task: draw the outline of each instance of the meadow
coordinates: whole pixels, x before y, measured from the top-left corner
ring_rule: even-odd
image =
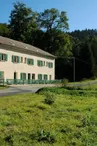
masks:
[[[97,146],[97,85],[92,86],[80,88],[74,87],[69,87],[65,88],[61,87],[45,88],[41,89],[35,94],[30,94],[16,95],[8,97],[1,97],[0,100],[0,146]],[[53,101],[50,105],[47,101],[50,100],[52,101],[53,98]],[[45,101],[46,97],[48,100]]]

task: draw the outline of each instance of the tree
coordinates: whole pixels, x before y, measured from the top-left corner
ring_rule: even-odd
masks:
[[[37,21],[39,26],[40,26],[40,28],[45,30],[48,31],[53,30],[51,29],[55,29],[58,30],[56,29],[61,30],[67,30],[69,28],[67,15],[65,11],[59,12],[57,9],[53,8],[51,9],[47,9],[43,11],[45,12],[39,13]]]
[[[7,24],[5,23],[0,23],[0,35],[5,37],[9,37],[10,35],[10,30]]]
[[[12,32],[11,33],[12,38],[17,40],[22,41],[24,40],[24,33],[27,31],[28,25],[32,20],[32,11],[29,7],[28,9],[24,3],[16,2],[18,3],[14,3],[14,7],[12,11],[11,10],[10,19],[10,27]]]

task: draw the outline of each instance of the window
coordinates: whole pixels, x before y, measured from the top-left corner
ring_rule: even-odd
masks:
[[[46,62],[46,66],[50,68],[53,68],[53,63],[49,62]]]
[[[20,57],[18,56],[12,56],[12,62],[15,63],[20,63]]]
[[[6,54],[1,54],[0,52],[0,61],[7,61],[8,59],[8,55]]]
[[[48,80],[48,75],[45,74],[44,76],[44,80]]]
[[[30,65],[34,65],[34,60],[32,59],[27,59],[27,64]]]
[[[27,58],[26,57],[24,63],[28,62],[27,61]]]
[[[38,74],[38,80],[42,80],[42,74]]]
[[[21,57],[21,63],[23,63],[23,57]]]
[[[41,67],[44,66],[44,62],[40,60],[37,60],[37,65]]]
[[[26,73],[21,73],[20,76],[21,81],[22,80],[26,80]]]

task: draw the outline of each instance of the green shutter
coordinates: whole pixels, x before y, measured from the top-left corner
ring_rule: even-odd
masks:
[[[26,73],[24,73],[24,78],[26,81]]]
[[[34,65],[34,60],[32,58],[32,65]]]
[[[27,59],[27,63],[29,66],[30,62],[30,59]]]
[[[42,80],[42,74],[38,74],[38,80]]]
[[[22,81],[22,73],[20,73],[20,78]]]
[[[12,54],[12,62],[14,62],[14,56]]]
[[[2,54],[0,52],[0,60],[2,60]]]
[[[8,61],[8,55],[6,53],[6,61]]]
[[[43,61],[41,61],[41,66],[44,66]]]
[[[2,71],[0,71],[0,78],[2,78]]]
[[[18,63],[20,63],[20,57],[18,55]]]
[[[50,68],[52,68],[52,63],[50,63]]]
[[[44,76],[44,80],[48,80],[48,75],[45,74]]]
[[[38,59],[37,64],[39,67],[40,65],[40,61]]]
[[[48,61],[48,66],[50,69],[50,63]]]
[[[51,63],[51,67],[53,68],[53,63]]]

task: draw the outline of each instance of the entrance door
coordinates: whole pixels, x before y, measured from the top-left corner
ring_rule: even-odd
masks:
[[[18,73],[14,72],[14,80],[18,79],[17,78],[17,74]]]
[[[16,85],[17,81],[17,72],[14,72],[14,82]]]
[[[28,82],[30,85],[30,81],[31,77],[30,73],[28,73]]]
[[[28,80],[32,79],[29,77],[31,77],[29,72],[28,75]]]
[[[32,74],[32,79],[35,80],[35,74]]]

